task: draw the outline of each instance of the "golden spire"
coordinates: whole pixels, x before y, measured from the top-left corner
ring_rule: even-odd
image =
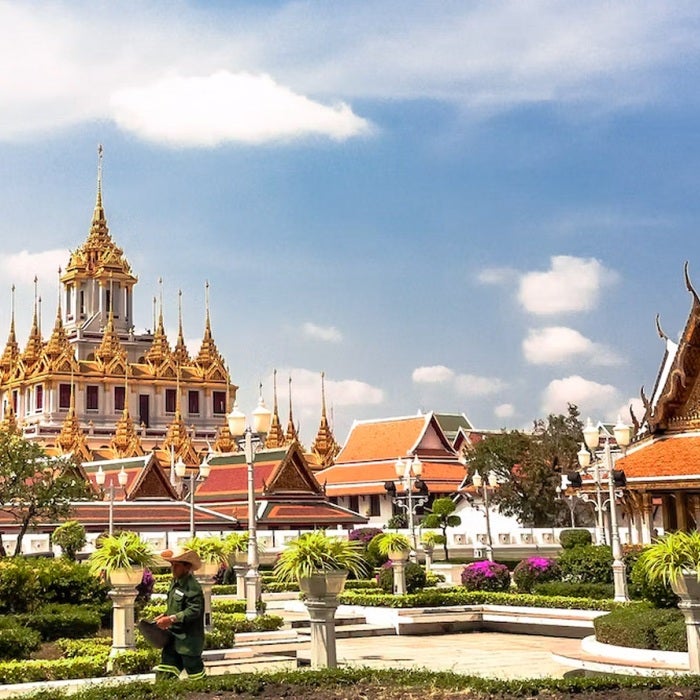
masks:
[[[71,391],[70,406],[58,437],[56,443],[59,448],[62,455],[71,453],[77,456],[82,461],[91,461],[92,454],[88,445],[86,437],[80,426],[75,410],[75,396],[73,372],[71,369]]]
[[[5,348],[0,361],[0,370],[5,377],[10,373],[20,356],[20,349],[16,338],[15,325],[15,285],[13,284],[11,288],[11,320],[9,333]]]
[[[119,358],[126,362],[126,353],[114,328],[114,319],[112,307],[110,307],[107,326],[105,327],[102,340],[99,347],[95,351],[95,356],[103,365],[107,365],[115,358]]]
[[[223,366],[223,362],[212,336],[211,328],[209,304],[209,284],[207,280],[205,284],[205,302],[206,310],[204,335],[196,361],[197,365],[207,370],[211,365],[217,363]]]
[[[152,364],[158,365],[165,361],[171,354],[171,350],[164,327],[163,318],[162,278],[159,278],[160,292],[160,307],[156,329],[151,346],[145,356],[146,360]]]
[[[59,286],[58,295],[57,312],[53,331],[44,349],[45,354],[52,361],[61,356],[65,352],[69,352],[72,356],[72,350],[63,326],[61,300],[61,287],[60,278],[62,270],[59,266],[58,271]]]
[[[336,442],[327,419],[325,393],[325,373],[321,372],[322,401],[322,411],[319,429],[310,451],[317,456],[322,467],[330,466],[340,450],[340,446]]]
[[[279,448],[284,446],[285,442],[285,436],[280,423],[278,409],[277,384],[276,383],[277,370],[273,369],[273,410],[270,428],[265,443],[265,448]]]
[[[298,431],[294,423],[292,404],[292,378],[290,375],[288,380],[289,402],[289,417],[285,437],[285,444],[290,444],[294,442],[299,442]]]
[[[173,358],[177,363],[186,365],[191,363],[191,359],[187,348],[184,339],[182,323],[182,290],[178,290],[178,336],[176,344],[172,354]]]
[[[170,452],[171,448],[175,457],[180,458],[188,464],[195,464],[197,461],[197,455],[191,437],[182,417],[181,411],[180,388],[180,368],[178,364],[177,373],[176,411],[172,421],[167,430],[166,436],[163,442],[163,449]]]
[[[128,367],[126,367],[124,377],[124,387],[125,391],[124,404],[121,418],[117,422],[115,428],[115,433],[110,445],[115,454],[115,458],[128,458],[142,456],[144,452],[139,436],[135,430],[134,423],[130,416],[128,408]]]
[[[40,359],[43,348],[43,342],[39,328],[38,315],[38,300],[37,287],[38,279],[35,275],[34,280],[35,294],[33,320],[29,338],[22,356],[22,358],[28,370]]]
[[[236,451],[236,444],[232,437],[228,424],[228,415],[231,411],[230,396],[231,383],[230,382],[230,373],[226,367],[226,414],[224,418],[224,423],[219,428],[213,447],[216,452],[223,453],[228,453]]]
[[[15,433],[19,432],[19,428],[13,406],[11,400],[6,402],[4,416],[0,424],[0,430],[7,433]]]

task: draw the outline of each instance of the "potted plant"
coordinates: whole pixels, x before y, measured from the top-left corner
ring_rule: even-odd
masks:
[[[678,531],[666,535],[644,550],[640,558],[650,581],[662,581],[670,585],[675,593],[683,598],[700,598],[700,532],[695,531],[689,532]]]
[[[231,565],[245,565],[247,562],[247,554],[249,539],[249,533],[247,532],[232,532],[226,536],[224,541],[227,548],[228,556],[228,563]]]
[[[405,561],[408,557],[411,547],[411,542],[407,536],[396,532],[387,531],[377,536],[376,541],[380,553],[387,556],[393,561]]]
[[[321,598],[337,596],[343,589],[348,574],[361,575],[366,571],[367,566],[363,556],[362,543],[328,536],[321,530],[303,534],[288,543],[285,549],[279,556],[273,572],[281,582],[297,581],[302,591],[312,598]]]
[[[422,534],[421,543],[423,548],[426,553],[432,554],[436,546],[444,543],[445,539],[444,535],[433,531],[427,531]]]
[[[218,571],[221,565],[228,563],[229,549],[226,541],[218,537],[209,537],[205,538],[193,537],[184,543],[183,548],[196,552],[202,562],[202,567],[200,571],[202,576],[214,576]]]
[[[140,538],[136,532],[125,531],[114,535],[107,535],[99,538],[97,549],[91,553],[88,560],[91,572],[98,575],[103,574],[108,578],[113,585],[137,585],[141,583],[144,568],[154,566],[158,560],[150,545]]]

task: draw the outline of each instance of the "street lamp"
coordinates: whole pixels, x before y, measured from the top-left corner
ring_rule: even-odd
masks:
[[[107,489],[109,500],[109,518],[108,531],[109,535],[113,535],[113,518],[115,491],[114,479],[110,478],[109,484]],[[103,493],[106,480],[106,475],[101,466],[100,466],[95,475],[95,480]],[[128,476],[123,465],[117,476],[118,483],[121,488],[125,487],[128,481]]]
[[[472,478],[472,482],[477,491],[482,491],[482,495],[484,506],[487,541],[486,544],[487,559],[493,562],[493,546],[490,523],[489,496],[489,487],[493,489],[497,484],[497,478],[493,472],[489,472],[487,479],[488,483],[484,482],[483,478],[479,472],[475,472]]]
[[[195,514],[195,508],[194,510],[196,483],[204,481],[209,475],[211,468],[208,462],[208,457],[207,455],[199,466],[199,471],[196,475],[194,472],[189,475],[189,490],[188,494],[190,518],[190,537],[196,537]],[[186,476],[187,466],[180,456],[175,466],[175,473],[178,478],[182,479]]]
[[[566,503],[570,512],[571,525],[572,529],[576,527],[575,514],[576,504],[582,499],[576,494],[566,494],[566,491],[570,482],[566,476],[562,476],[561,484],[556,487],[556,490],[558,498]]]
[[[590,465],[590,453],[587,458],[581,453],[590,451],[595,459],[593,466],[593,478],[596,485],[598,502],[596,509],[599,515],[600,526],[602,529],[602,515],[603,505],[600,494],[602,487],[603,472],[607,472],[607,478],[609,494],[608,499],[610,510],[611,537],[613,561],[613,577],[615,597],[616,601],[629,601],[625,571],[625,564],[623,560],[617,520],[615,487],[624,487],[627,481],[623,470],[614,470],[614,464],[619,454],[623,453],[631,441],[630,427],[619,418],[613,429],[615,440],[620,449],[613,452],[610,445],[610,438],[606,435],[604,446],[601,451],[597,451],[600,439],[600,433],[598,428],[592,424],[589,418],[583,432],[585,443],[588,449],[579,452],[579,463],[584,470]],[[604,465],[601,470],[601,460]]]
[[[412,556],[415,557],[417,546],[415,530],[415,518],[418,508],[422,507],[429,499],[429,491],[427,485],[420,478],[423,466],[416,454],[412,460],[409,455],[404,461],[399,457],[395,463],[395,470],[398,482],[403,486],[403,495],[399,495],[394,481],[385,482],[384,487],[394,503],[407,512],[409,529],[413,548]],[[414,495],[414,486],[417,490]]]
[[[252,413],[253,428],[246,425],[246,415],[240,411],[235,402],[232,410],[227,416],[229,430],[239,449],[243,449],[247,466],[248,514],[248,527],[249,537],[248,541],[247,562],[248,569],[245,578],[246,602],[246,618],[251,620],[258,616],[258,602],[261,597],[261,588],[258,570],[259,565],[257,539],[257,517],[255,497],[254,472],[255,455],[264,445],[264,435],[269,431],[272,414],[265,406],[262,394],[262,385],[260,385],[260,394],[257,407]]]

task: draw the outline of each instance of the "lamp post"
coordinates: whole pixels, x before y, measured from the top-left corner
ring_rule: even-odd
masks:
[[[586,500],[580,496],[578,492],[566,495],[567,487],[572,486],[577,489],[581,488],[582,483],[580,475],[576,472],[572,474],[562,475],[561,484],[555,488],[558,498],[566,503],[570,512],[571,527],[575,529],[576,525],[575,511],[577,503],[581,500]]]
[[[621,545],[617,520],[615,487],[626,485],[626,478],[623,471],[614,469],[614,462],[618,455],[624,452],[631,440],[630,429],[618,416],[618,420],[613,429],[615,440],[620,450],[613,453],[610,444],[610,438],[606,436],[603,450],[597,451],[600,440],[600,434],[598,428],[592,424],[589,418],[583,432],[585,444],[595,459],[593,467],[593,477],[597,490],[597,508],[601,530],[603,505],[601,499],[603,472],[607,472],[607,481],[609,493],[608,500],[610,511],[611,541],[612,546],[613,566],[614,597],[616,601],[629,601],[625,571],[625,564],[622,558]],[[579,457],[579,463],[584,470],[590,465],[590,453],[587,458],[581,453],[589,451],[583,450],[578,453]],[[604,467],[601,471],[601,460]]]
[[[477,491],[481,491],[484,505],[486,530],[487,541],[486,546],[487,559],[493,562],[493,546],[490,523],[489,496],[489,487],[494,488],[497,484],[497,480],[495,474],[489,472],[486,483],[479,472],[475,472],[472,478],[472,482]]]
[[[110,478],[109,484],[107,490],[109,501],[109,512],[108,531],[109,535],[113,534],[114,527],[113,522],[114,518],[113,514],[114,510],[115,488],[114,479]],[[95,475],[95,480],[102,491],[106,481],[106,475],[100,465]],[[117,477],[118,483],[121,488],[125,487],[128,481],[128,475],[122,465]]]
[[[255,454],[264,446],[264,435],[269,431],[272,414],[265,406],[263,398],[261,384],[258,405],[252,413],[253,426],[246,426],[246,415],[239,410],[235,402],[232,410],[227,416],[229,430],[239,449],[243,449],[247,467],[248,525],[249,539],[248,537],[247,563],[248,569],[245,576],[246,604],[246,618],[251,620],[258,616],[258,602],[261,597],[261,590],[260,579],[258,570],[259,564],[257,540],[257,517],[255,495],[254,470]]]
[[[404,461],[399,457],[395,463],[395,469],[397,480],[403,487],[403,495],[399,495],[394,481],[385,481],[384,488],[390,496],[394,504],[406,511],[408,519],[408,524],[412,545],[412,559],[417,551],[417,545],[415,529],[415,518],[418,508],[422,507],[429,499],[429,492],[426,484],[421,479],[423,465],[416,454],[411,460],[410,454]],[[417,490],[414,494],[414,486]]]
[[[189,482],[189,488],[188,495],[190,519],[190,537],[196,537],[195,512],[195,499],[196,483],[205,480],[209,475],[211,468],[208,462],[208,455],[199,466],[199,470],[198,474],[192,473],[188,476]],[[175,465],[175,473],[178,478],[182,479],[186,477],[187,468],[181,456]]]

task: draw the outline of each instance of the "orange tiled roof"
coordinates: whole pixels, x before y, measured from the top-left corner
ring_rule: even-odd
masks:
[[[626,456],[617,460],[616,468],[624,470],[628,479],[640,479],[658,477],[673,477],[694,476],[700,479],[700,436],[696,435],[689,436],[677,435],[655,440],[649,443],[641,445]]]
[[[344,446],[336,458],[335,464],[373,460],[396,459],[400,456],[405,456],[412,451],[426,427],[426,423],[431,414],[413,417],[382,421],[370,421],[362,423],[356,423],[353,427]]]

